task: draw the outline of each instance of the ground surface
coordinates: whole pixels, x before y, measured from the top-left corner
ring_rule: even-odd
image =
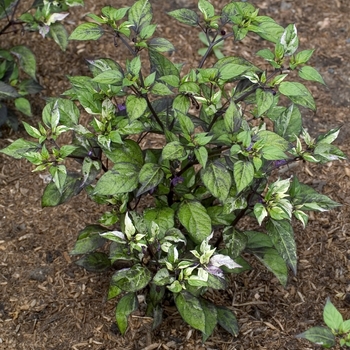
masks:
[[[350,166],[347,161],[321,166],[299,166],[292,170],[304,181],[344,205],[337,210],[311,216],[310,225],[304,230],[296,224],[295,229],[299,258],[298,274],[290,277],[287,287],[283,288],[272,275],[260,266],[235,278],[226,291],[208,296],[217,303],[232,307],[239,320],[240,334],[236,339],[221,330],[215,331],[206,344],[202,346],[200,334],[184,324],[174,308],[166,309],[166,320],[156,332],[150,332],[150,322],[140,314],[131,317],[131,326],[125,338],[119,335],[114,324],[114,301],[105,302],[108,276],[86,272],[74,265],[68,253],[72,248],[79,230],[87,223],[94,223],[102,209],[90,202],[83,194],[59,208],[41,208],[40,199],[43,188],[43,179],[31,172],[31,166],[24,161],[16,161],[0,154],[0,349],[41,350],[92,349],[96,350],[129,349],[245,349],[293,350],[314,349],[318,347],[293,337],[311,326],[322,324],[322,307],[328,296],[346,318],[350,318]],[[312,86],[318,107],[317,113],[305,111],[304,116],[306,125],[312,133],[343,125],[338,144],[345,153],[350,154],[350,128],[348,124],[350,100],[350,32],[348,0],[335,0],[255,1],[263,14],[270,15],[281,24],[297,23],[302,49],[316,48],[311,64],[318,67],[328,86]],[[101,57],[124,58],[123,54],[106,41],[95,43],[71,43],[66,53],[59,52],[51,41],[42,42],[38,35],[13,36],[5,44],[9,46],[24,42],[35,51],[38,59],[40,81],[46,88],[41,97],[57,95],[69,86],[64,75],[81,75],[87,73],[84,58]],[[193,1],[153,1],[155,17],[161,35],[170,38],[178,49],[174,56],[189,64],[198,60],[197,50],[199,46],[196,35],[190,34],[187,26],[175,26],[175,21],[169,19],[164,12],[181,6],[181,2],[193,7]],[[87,0],[85,9],[74,10],[67,23],[70,32],[81,21],[87,12],[97,11],[103,6],[112,2],[105,0]],[[256,50],[256,41],[252,39],[238,46],[228,45],[225,51],[232,55],[242,55],[248,59]],[[0,143],[0,148],[8,145],[9,141],[25,135],[22,131],[12,134],[5,130]],[[38,99],[36,111],[39,117],[43,101]],[[117,5],[131,4],[126,0],[120,0]],[[221,7],[224,1],[215,1]]]

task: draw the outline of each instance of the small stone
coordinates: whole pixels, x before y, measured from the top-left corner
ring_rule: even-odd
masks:
[[[48,273],[49,275],[50,269],[47,267],[39,267],[29,272],[29,277],[31,280],[35,280],[39,282],[43,282],[46,280]]]

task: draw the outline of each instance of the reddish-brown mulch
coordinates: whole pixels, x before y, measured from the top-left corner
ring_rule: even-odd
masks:
[[[204,345],[201,341],[201,335],[183,322],[173,306],[165,307],[165,320],[159,329],[151,333],[151,321],[140,312],[132,315],[127,336],[120,336],[114,322],[115,301],[105,301],[109,281],[107,275],[89,273],[77,267],[69,255],[79,230],[98,219],[103,210],[82,194],[68,203],[56,208],[41,208],[41,198],[44,182],[27,162],[15,160],[0,153],[0,349],[41,350],[184,349],[229,349],[304,350],[318,347],[304,340],[296,339],[295,335],[314,325],[322,325],[322,308],[328,296],[346,319],[350,317],[350,166],[348,160],[320,166],[300,164],[283,175],[287,176],[293,173],[306,183],[343,205],[332,212],[312,214],[309,225],[305,230],[296,223],[295,230],[299,259],[297,276],[290,275],[287,287],[283,288],[273,275],[252,260],[253,270],[234,277],[226,291],[207,293],[211,300],[229,307],[237,314],[241,333],[235,338],[218,328]],[[337,145],[349,155],[350,128],[348,122],[350,99],[350,32],[348,0],[298,0],[294,1],[254,0],[254,4],[281,24],[296,23],[299,32],[301,49],[316,48],[311,64],[318,68],[328,86],[310,85],[318,106],[317,112],[304,111],[305,124],[312,134],[343,125]],[[27,34],[8,37],[0,44],[9,47],[23,42],[35,51],[38,62],[38,75],[41,83],[46,89],[36,101],[36,117],[33,123],[38,120],[45,96],[56,96],[68,87],[66,75],[86,75],[85,58],[111,57],[121,61],[125,54],[105,39],[98,42],[71,42],[66,52],[62,52],[49,40],[44,41],[36,34]],[[163,13],[184,4],[195,9],[195,1],[171,1],[151,0],[160,35],[169,38],[178,49],[171,58],[185,63],[185,69],[198,61],[197,49],[201,46],[189,27],[178,25]],[[87,0],[85,8],[75,9],[66,22],[70,31],[82,21],[87,12],[97,12],[107,3],[102,0]],[[251,58],[261,43],[255,39],[249,39],[241,43],[228,45],[225,49],[227,54]],[[1,149],[18,137],[26,137],[22,129],[17,134],[3,129],[4,134],[0,142]],[[120,0],[118,6],[131,5],[132,1]],[[224,1],[213,1],[220,9]]]

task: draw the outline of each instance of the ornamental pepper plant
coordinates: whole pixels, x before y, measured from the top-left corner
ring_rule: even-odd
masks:
[[[238,322],[229,307],[216,305],[205,297],[208,289],[223,290],[229,286],[228,276],[251,268],[243,256],[250,252],[286,286],[289,271],[297,274],[297,252],[292,223],[296,219],[306,226],[309,211],[324,211],[337,207],[337,203],[299,181],[297,177],[278,177],[278,170],[295,162],[325,163],[346,157],[333,143],[340,129],[333,129],[314,138],[303,127],[300,107],[316,110],[314,98],[302,81],[325,83],[317,70],[307,64],[313,53],[312,49],[300,50],[296,26],[291,23],[284,29],[270,17],[259,15],[259,10],[249,3],[230,1],[219,11],[207,0],[198,0],[198,10],[180,9],[169,12],[168,17],[188,26],[190,32],[200,30],[209,43],[196,65],[185,69],[181,63],[172,62],[168,54],[175,50],[174,44],[164,38],[155,36],[157,26],[152,21],[152,9],[149,0],[138,0],[131,7],[117,8],[109,6],[102,8],[100,14],[88,14],[89,21],[76,27],[69,40],[96,40],[107,35],[117,51],[125,49],[130,57],[124,62],[117,62],[112,56],[87,60],[91,72],[90,76],[69,76],[71,87],[62,97],[50,99],[42,112],[42,122],[36,127],[23,123],[27,132],[34,140],[18,139],[1,151],[15,158],[25,158],[35,166],[34,171],[48,171],[52,179],[43,191],[42,206],[58,206],[85,190],[93,201],[107,207],[98,223],[86,226],[79,234],[71,254],[80,256],[76,263],[90,271],[112,271],[108,299],[117,298],[116,322],[122,334],[127,331],[129,315],[138,308],[138,294],[144,294],[147,304],[146,315],[153,317],[153,329],[162,322],[162,307],[164,299],[173,302],[185,322],[202,333],[203,341],[207,340],[218,324],[234,336],[238,334]],[[270,44],[248,60],[238,55],[219,58],[212,65],[207,58],[219,44],[230,45],[244,40],[246,36],[259,37]],[[241,220],[247,217],[255,221],[256,230],[245,230]],[[142,141],[153,138],[158,141],[150,146]],[[71,135],[71,142],[62,142],[68,139],[64,134]]]

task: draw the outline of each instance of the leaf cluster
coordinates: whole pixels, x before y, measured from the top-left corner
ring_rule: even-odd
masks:
[[[183,319],[202,333],[204,342],[218,324],[234,336],[238,331],[238,324],[231,309],[215,305],[204,296],[208,289],[225,289],[228,283],[227,276],[249,269],[248,253],[255,257],[286,286],[289,270],[297,274],[297,252],[292,223],[296,218],[305,226],[308,220],[308,211],[327,211],[339,205],[296,178],[276,178],[278,168],[300,161],[322,163],[345,158],[344,154],[332,144],[338,135],[339,128],[313,138],[303,127],[300,106],[315,110],[315,103],[310,91],[298,80],[308,80],[323,83],[315,69],[306,65],[314,50],[297,51],[299,42],[295,25],[280,27],[271,17],[259,16],[257,9],[249,3],[231,1],[218,12],[208,0],[198,0],[198,10],[180,9],[167,13],[171,18],[190,26],[199,28],[207,40],[207,48],[197,66],[185,71],[182,64],[173,62],[165,55],[176,49],[168,39],[157,37],[150,1],[138,0],[131,7],[117,8],[109,6],[102,8],[100,15],[89,14],[90,21],[79,25],[70,36],[70,40],[97,40],[107,34],[113,39],[111,45],[124,47],[131,56],[123,64],[106,57],[88,60],[90,76],[69,76],[71,87],[61,98],[52,98],[45,107],[38,128],[24,123],[27,132],[35,141],[19,139],[0,151],[10,156],[26,159],[36,166],[34,171],[48,170],[52,180],[45,189],[42,198],[42,206],[57,206],[85,190],[92,200],[108,208],[96,225],[89,225],[80,232],[72,254],[82,256],[76,263],[91,271],[113,270],[108,298],[120,297],[116,310],[116,320],[121,333],[126,333],[128,316],[138,307],[137,293],[146,293],[147,314],[154,318],[153,328],[157,327],[162,319],[162,301],[173,301]],[[240,56],[224,56],[211,65],[206,64],[209,55],[219,43],[243,40],[248,35],[256,35],[269,42],[272,48],[258,51],[257,58],[264,58],[270,69],[264,69]],[[256,223],[256,230],[245,230],[240,224],[243,217],[251,217]],[[68,167],[67,159],[75,159],[80,170]],[[62,142],[61,134],[72,134],[72,143]],[[83,111],[91,117],[87,123],[82,123],[80,116]]]
[[[321,327],[319,326],[313,327],[295,337],[299,338],[303,338],[308,340],[316,344],[320,345],[324,348],[331,348],[337,344],[337,338],[340,338],[339,341],[340,346],[350,347],[350,320],[344,320],[343,317],[337,309],[332,303],[328,297],[323,311],[323,318],[325,323],[328,327]]]
[[[30,48],[25,45],[19,45],[9,48],[0,47],[0,127],[5,124],[9,125],[12,129],[17,130],[18,126],[18,122],[15,111],[22,113],[27,116],[32,116],[31,104],[26,96],[40,92],[44,88],[37,82],[36,71],[37,68],[35,55]],[[80,6],[84,5],[82,0],[47,1],[33,1],[31,6],[20,15],[17,16],[20,0],[5,0],[0,2],[0,35],[6,35],[13,32],[38,32],[44,37],[52,38],[59,46],[64,51],[68,44],[68,34],[64,26],[58,22],[62,20],[70,13],[66,12],[71,6]],[[9,100],[13,101],[14,108],[10,108]]]

